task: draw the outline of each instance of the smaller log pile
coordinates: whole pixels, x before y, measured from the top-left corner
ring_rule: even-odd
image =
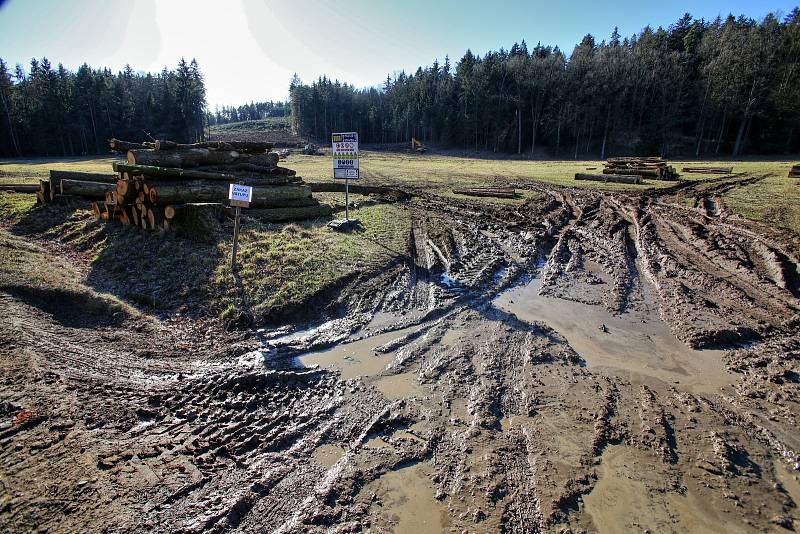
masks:
[[[105,200],[107,191],[112,191],[118,179],[117,174],[88,173],[79,172],[50,170],[49,179],[40,181],[36,191],[38,203],[43,204],[51,203],[72,204],[79,203],[83,200]]]
[[[608,158],[602,174],[640,176],[647,179],[677,181],[679,176],[674,167],[667,164],[667,161],[660,157],[621,157],[617,158]]]
[[[516,192],[514,188],[502,187],[481,187],[479,188],[474,188],[454,189],[453,192],[457,194],[479,197],[488,197],[508,199],[512,199],[516,197]]]
[[[800,178],[800,164],[796,165],[793,165],[788,175],[789,178]]]
[[[683,167],[681,171],[685,173],[696,174],[732,174],[734,168],[730,167]]]

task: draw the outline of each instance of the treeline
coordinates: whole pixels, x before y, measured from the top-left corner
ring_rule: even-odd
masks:
[[[289,112],[289,107],[287,103],[278,101],[278,102],[268,101],[270,102],[253,102],[236,107],[235,106],[216,108],[213,113],[208,112],[207,119],[209,125],[214,125],[225,124],[235,122],[257,120],[272,117],[285,117]]]
[[[12,74],[4,60],[0,59],[0,156],[66,156],[103,153],[108,151],[107,139],[113,137],[134,141],[165,138],[191,142],[203,140],[206,102],[203,78],[197,62],[181,59],[175,71],[166,69],[156,75],[135,73],[130,66],[115,75],[109,68],[95,69],[84,63],[76,72],[69,71],[60,64],[55,69],[47,59],[31,60],[30,71],[26,73],[19,64]]]
[[[697,20],[687,14],[666,29],[646,27],[636,35],[622,39],[616,28],[607,43],[586,35],[568,57],[557,47],[538,45],[530,51],[525,42],[480,56],[468,51],[453,69],[448,59],[412,73],[388,77],[381,88],[361,89],[322,77],[308,86],[295,76],[290,86],[293,127],[302,134],[326,141],[332,131],[358,130],[363,142],[404,142],[413,137],[445,147],[512,152],[536,152],[543,146],[553,156],[581,158],[633,153],[669,156],[798,152],[800,143],[800,37],[800,9],[796,8],[783,21],[772,13],[760,21],[742,16],[711,21]]]

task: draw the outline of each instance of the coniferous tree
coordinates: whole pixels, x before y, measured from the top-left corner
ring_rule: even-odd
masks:
[[[623,37],[615,27],[606,42],[587,34],[568,57],[556,47],[538,45],[530,50],[524,41],[479,57],[468,50],[452,69],[448,58],[407,74],[403,72],[387,78],[380,87],[360,89],[323,76],[307,85],[295,77],[289,87],[292,125],[300,133],[324,143],[335,128],[358,125],[362,142],[408,142],[412,137],[446,147],[513,152],[547,151],[552,155],[575,158],[604,157],[617,154],[706,155],[800,151],[800,136],[796,130],[800,111],[800,8],[782,19],[770,14],[760,20],[732,16],[707,22],[685,14],[667,28],[646,27],[635,35]]]

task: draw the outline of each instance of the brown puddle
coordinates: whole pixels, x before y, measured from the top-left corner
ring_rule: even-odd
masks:
[[[313,455],[314,459],[324,467],[329,468],[342,458],[345,452],[343,448],[339,446],[330,444],[324,444],[315,449]]]
[[[381,377],[374,381],[375,386],[388,400],[394,400],[416,396],[422,396],[426,394],[417,382],[417,374],[413,372],[399,374]]]
[[[723,351],[713,350],[695,351],[677,339],[655,311],[633,311],[614,316],[600,305],[590,305],[554,297],[540,295],[541,278],[536,278],[526,285],[510,289],[494,300],[495,307],[512,313],[524,321],[543,323],[561,334],[590,367],[600,370],[605,369],[636,382],[650,377],[669,383],[680,383],[682,388],[697,393],[713,393],[734,382],[734,376],[726,370],[722,359]],[[653,303],[647,303],[650,310],[658,309]],[[601,325],[607,326],[607,332],[601,331]]]
[[[648,464],[650,458],[641,458],[642,452],[628,445],[611,445],[604,450],[598,472],[598,480],[591,492],[583,497],[584,506],[598,532],[703,532],[719,534],[750,532],[746,525],[725,522],[703,498],[689,490],[685,496],[657,490],[658,480],[647,480],[647,470],[642,468]]]
[[[361,376],[373,376],[384,370],[394,357],[393,353],[383,354],[376,353],[374,349],[411,332],[419,326],[413,326],[402,329],[377,335],[348,343],[341,343],[329,349],[308,353],[298,357],[297,361],[302,365],[308,367],[315,365],[325,368],[340,370],[342,379],[349,379]]]
[[[381,501],[372,505],[370,513],[377,515],[391,525],[390,531],[399,534],[418,534],[444,532],[448,522],[447,509],[435,499],[433,485],[429,478],[426,464],[419,463],[389,472],[364,487],[363,491],[377,494]]]

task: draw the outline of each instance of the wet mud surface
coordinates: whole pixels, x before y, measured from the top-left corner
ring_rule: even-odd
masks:
[[[0,292],[0,420],[0,523],[11,529],[215,532],[788,532],[800,525],[798,402],[800,342],[799,238],[728,214],[714,189],[682,185],[659,194],[639,195],[538,187],[545,199],[518,206],[499,206],[420,196],[405,205],[413,222],[405,258],[394,268],[342,288],[334,298],[341,313],[314,322],[232,338],[164,323],[85,324],[62,320],[52,307],[9,291]],[[758,179],[736,177],[719,180],[719,190]]]

